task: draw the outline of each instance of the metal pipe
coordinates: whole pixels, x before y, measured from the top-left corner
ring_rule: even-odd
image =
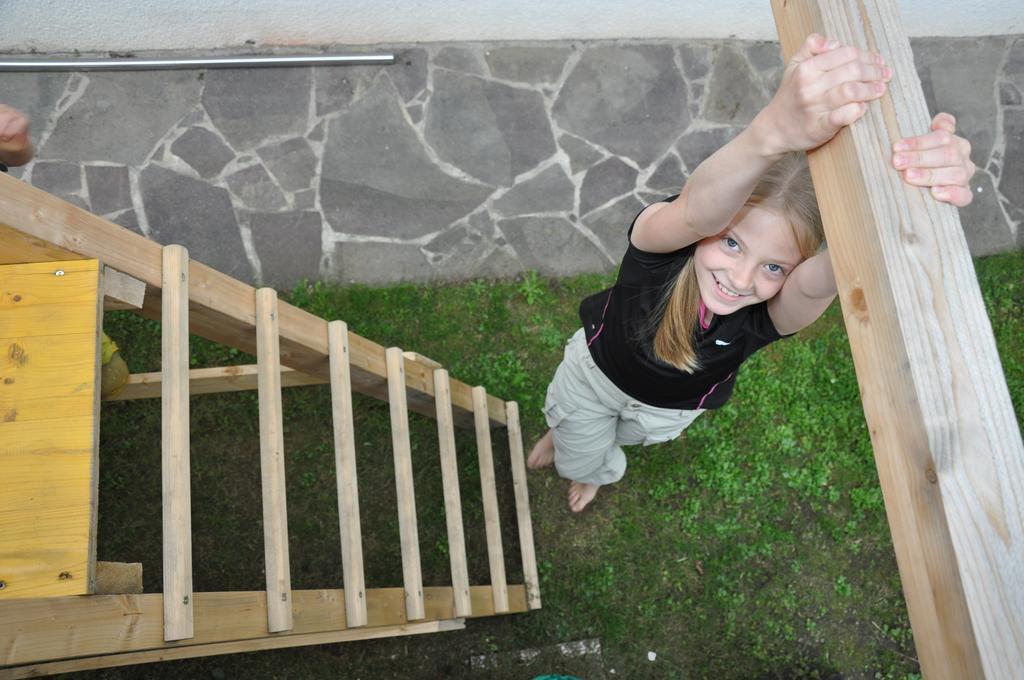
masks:
[[[252,68],[298,66],[349,65],[365,65],[392,64],[395,60],[393,53],[372,55],[275,56],[180,59],[125,59],[56,61],[46,60],[26,60],[0,61],[0,71],[28,72],[45,71],[120,71],[219,68]]]

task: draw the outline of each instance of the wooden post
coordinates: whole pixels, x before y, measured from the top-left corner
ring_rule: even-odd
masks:
[[[346,608],[346,625],[351,628],[367,624],[367,616],[356,461],[347,324],[342,321],[332,321],[328,323],[333,423],[340,531]]]
[[[257,289],[255,302],[256,312],[261,469],[267,598],[268,628],[270,632],[288,631],[294,626],[291,597],[283,429],[280,378],[277,295],[273,288]]]
[[[489,424],[488,396],[484,387],[476,386],[472,390],[482,497],[491,581],[494,597],[494,607],[496,612],[503,613],[509,611],[507,583],[504,560],[492,449]]]
[[[189,257],[186,249],[178,245],[167,245],[162,252],[162,383],[163,609],[165,641],[193,638],[192,564],[191,558],[189,382],[189,276]]]
[[[1020,575],[1024,557],[1024,450],[970,256],[956,210],[932,199],[927,191],[905,184],[889,164],[894,141],[928,132],[930,117],[894,0],[773,0],[772,4],[786,60],[812,31],[881,53],[896,74],[885,97],[869,106],[868,115],[808,156],[827,235],[912,627],[923,672],[927,678],[1019,678],[1024,676],[1024,587]]]
[[[463,524],[452,411],[449,376],[447,370],[438,367],[434,372],[434,382],[441,468],[454,599],[455,616],[470,616],[472,612]]]
[[[404,358],[401,349],[393,347],[386,350],[386,367],[388,378],[388,391],[389,399],[400,535],[407,617],[410,621],[424,618],[424,602],[420,553],[418,534],[406,392]]]
[[[529,609],[536,609],[541,607],[538,575],[527,484],[527,478],[519,417],[518,403],[509,400],[506,404],[506,416],[515,500],[525,587]]]

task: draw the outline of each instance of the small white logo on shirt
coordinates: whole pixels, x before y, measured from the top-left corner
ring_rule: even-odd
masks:
[[[715,344],[719,346],[727,346],[731,344],[731,341],[727,341],[720,339],[715,339]]]

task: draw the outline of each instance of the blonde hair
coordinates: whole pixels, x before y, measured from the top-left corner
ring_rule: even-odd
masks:
[[[791,228],[803,259],[810,257],[820,248],[824,240],[820,214],[805,155],[801,152],[793,152],[785,155],[762,176],[744,205],[772,210],[786,219]],[[657,326],[653,343],[654,354],[658,359],[687,373],[694,373],[700,366],[694,342],[694,334],[698,321],[700,306],[700,296],[693,257],[691,256],[674,279],[666,285],[662,298],[651,319]]]

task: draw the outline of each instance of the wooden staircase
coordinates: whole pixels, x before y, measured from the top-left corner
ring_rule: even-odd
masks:
[[[273,288],[255,289],[193,260],[181,245],[162,246],[9,177],[0,174],[0,336],[7,356],[0,369],[0,482],[0,677],[19,677],[198,656],[449,630],[463,627],[465,618],[526,611],[541,607],[517,405],[450,378],[445,368],[415,353],[383,347],[349,331],[344,321],[327,321],[279,300]],[[139,594],[95,592],[100,343],[103,309],[131,309],[162,322],[161,372],[133,375],[116,399],[162,398],[163,593]],[[258,389],[266,589],[252,592],[192,592],[189,399],[192,394]],[[281,391],[284,386],[330,384],[344,583],[319,590],[291,590]],[[389,402],[403,572],[402,586],[367,589],[364,577],[353,418],[353,391]],[[451,569],[451,584],[424,586],[421,571],[408,411],[436,418]],[[470,586],[457,470],[454,427],[475,427],[491,583]],[[507,430],[524,583],[507,584],[491,439],[493,427]],[[256,355],[256,365],[189,370],[189,333]]]

